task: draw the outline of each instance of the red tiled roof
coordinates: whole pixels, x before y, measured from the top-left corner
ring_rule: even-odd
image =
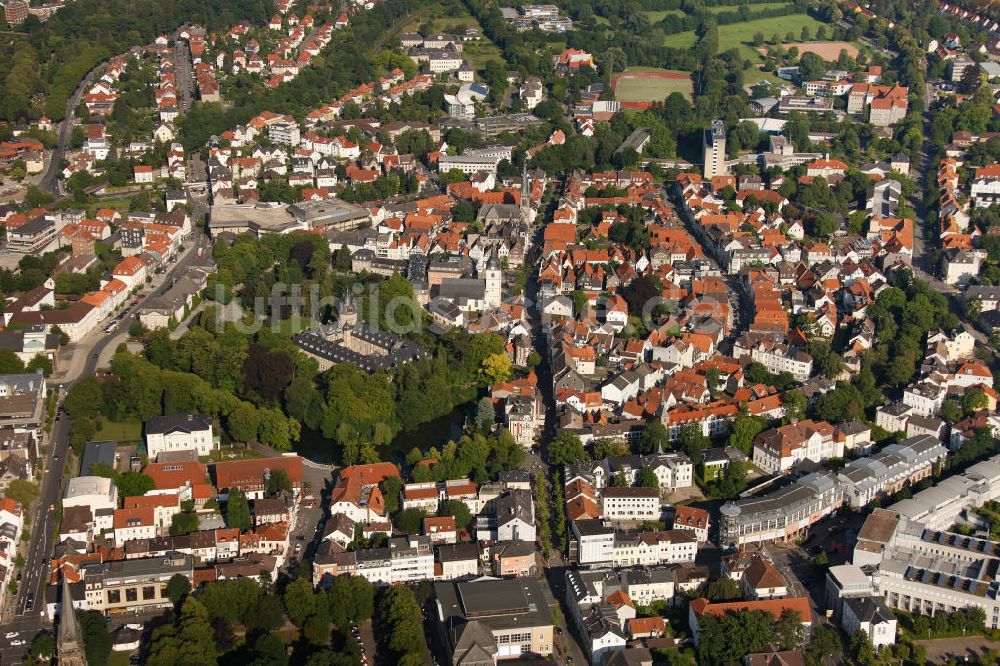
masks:
[[[175,494],[155,494],[157,495],[133,496],[125,497],[123,501],[123,509],[129,509],[167,507],[178,507],[180,502],[179,495]]]
[[[293,485],[300,485],[303,477],[302,459],[297,456],[280,456],[276,457],[220,462],[214,465],[216,485],[220,490],[232,487],[243,487],[263,484],[265,470],[272,470],[280,469],[285,471]]]
[[[207,477],[207,467],[198,461],[179,461],[166,463],[149,463],[142,472],[153,479],[157,489],[167,489],[180,488],[188,484],[195,486],[205,484]]]
[[[663,617],[646,617],[640,618],[629,618],[626,622],[627,631],[632,635],[642,634],[643,635],[656,633],[662,635],[665,631],[665,625]]]
[[[804,597],[795,597],[780,599],[718,603],[714,604],[708,600],[703,598],[694,599],[690,603],[691,610],[698,616],[705,614],[720,616],[730,612],[751,611],[759,611],[771,614],[775,619],[779,619],[783,612],[789,610],[797,612],[802,623],[811,622],[811,613],[808,599]]]
[[[675,511],[674,526],[680,525],[697,528],[704,528],[708,526],[709,518],[709,514],[706,510],[694,507],[682,505],[677,505]]]
[[[404,487],[403,492],[404,499],[412,501],[422,499],[437,499],[439,496],[439,492],[436,486],[430,487]]]
[[[424,519],[423,526],[424,534],[428,534],[457,531],[456,519],[452,516],[446,516],[444,517],[428,517]]]
[[[154,509],[151,507],[137,507],[135,508],[129,508],[117,509],[114,511],[113,524],[114,529],[120,529],[128,527],[130,522],[137,519],[142,526],[150,526],[154,524]]]

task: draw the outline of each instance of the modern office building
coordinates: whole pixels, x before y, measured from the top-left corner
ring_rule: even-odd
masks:
[[[890,607],[930,616],[975,607],[984,609],[987,627],[1000,628],[1000,581],[996,578],[1000,569],[1000,543],[984,539],[934,529],[887,509],[877,509],[867,519],[861,530],[853,555],[852,563],[870,578],[874,590]]]
[[[808,474],[768,494],[727,503],[720,509],[720,545],[725,546],[739,546],[749,543],[765,541],[784,541],[802,536],[812,524],[831,513],[844,502],[844,489],[831,472],[822,471]]]
[[[945,529],[956,523],[967,509],[982,506],[987,502],[1000,499],[1000,455],[996,455],[991,458],[972,465],[963,472],[944,479],[935,486],[916,493],[910,498],[895,503],[888,508],[906,518],[920,522],[931,529]]]

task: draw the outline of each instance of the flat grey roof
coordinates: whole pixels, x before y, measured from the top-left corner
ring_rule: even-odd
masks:
[[[492,630],[503,630],[521,627],[532,627],[552,625],[552,617],[537,581],[525,578],[508,579],[490,579],[456,583],[452,582],[435,584],[435,591],[446,623],[453,625],[472,620],[482,622]]]
[[[222,228],[240,225],[254,226],[258,228],[269,230],[279,230],[296,225],[296,220],[284,206],[262,207],[255,205],[236,205],[212,205],[209,215],[209,228]]]

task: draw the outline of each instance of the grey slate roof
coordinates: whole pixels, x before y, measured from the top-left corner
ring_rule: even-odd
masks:
[[[173,432],[185,432],[189,433],[211,429],[211,423],[206,417],[196,414],[175,413],[165,416],[157,417],[147,420],[145,428],[146,434],[167,434]]]

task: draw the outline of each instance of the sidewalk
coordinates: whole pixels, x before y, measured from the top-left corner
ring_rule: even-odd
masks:
[[[103,344],[96,366],[106,366],[114,355],[118,345],[128,340],[128,329],[132,321],[137,320],[138,310],[146,299],[158,291],[173,275],[176,270],[185,265],[185,261],[195,251],[196,243],[189,243],[185,251],[177,256],[176,260],[169,270],[160,274],[154,274],[151,282],[143,285],[131,298],[140,297],[140,302],[133,306],[129,300],[120,312],[131,312],[122,321],[113,334],[105,334],[104,329],[111,317],[104,319],[79,342],[64,347],[60,354],[58,368],[51,377],[51,381],[62,383],[70,383],[76,381],[83,373],[95,347]]]

